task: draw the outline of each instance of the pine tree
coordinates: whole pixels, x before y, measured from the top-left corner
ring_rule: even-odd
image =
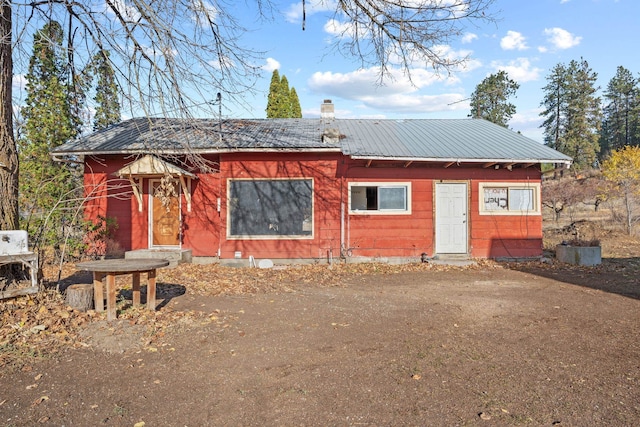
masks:
[[[601,134],[602,155],[612,150],[617,150],[627,146],[635,146],[640,145],[640,141],[637,131],[640,127],[640,94],[639,79],[633,77],[632,72],[619,65],[615,76],[609,82],[604,97],[608,102],[604,109],[604,116]]]
[[[539,114],[545,118],[542,125],[543,129],[545,145],[562,152],[565,152],[564,135],[564,130],[566,126],[565,114],[566,110],[566,87],[567,71],[564,64],[557,64],[553,69],[547,79],[547,84],[543,89],[545,95],[541,104],[545,109]]]
[[[118,87],[115,78],[115,74],[109,59],[110,55],[108,51],[102,50],[94,56],[93,61],[94,74],[97,76],[97,82],[96,91],[94,99],[96,106],[93,124],[93,130],[95,131],[107,128],[111,125],[117,123],[121,120],[120,104],[118,94]]]
[[[594,163],[600,150],[599,141],[599,133],[601,125],[601,117],[600,98],[596,96],[597,88],[597,73],[590,68],[586,60],[582,59],[580,61],[572,60],[569,64],[568,69],[567,102],[566,154],[572,156],[577,167],[591,167]]]
[[[66,219],[72,213],[62,209],[61,202],[70,198],[79,185],[77,172],[63,164],[52,161],[48,151],[77,136],[81,121],[74,113],[75,109],[71,102],[75,96],[73,92],[75,86],[69,82],[65,51],[62,45],[64,34],[59,22],[51,21],[35,34],[32,54],[26,79],[27,98],[21,112],[24,120],[24,128],[22,137],[18,142],[20,162],[20,175],[19,198],[21,210],[26,216],[26,224],[22,225],[40,242],[56,244],[62,240],[55,236],[60,232]]]
[[[544,129],[545,144],[572,157],[577,167],[589,167],[595,162],[597,155],[600,150],[599,137],[601,122],[600,99],[595,95],[599,87],[596,87],[597,73],[592,71],[585,59],[579,61],[573,60],[567,66],[560,64],[556,65],[547,79],[547,85],[543,88],[545,95],[541,104],[545,109],[541,114],[545,119],[542,125]]]
[[[477,85],[475,90],[471,96],[471,115],[475,118],[482,118],[489,121],[504,127],[508,127],[508,122],[516,111],[515,105],[508,102],[509,97],[513,96],[519,87],[518,83],[510,79],[505,71],[500,71],[496,74],[492,74]]]

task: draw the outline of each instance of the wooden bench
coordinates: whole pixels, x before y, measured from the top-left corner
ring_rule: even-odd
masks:
[[[4,230],[0,232],[0,266],[8,264],[21,264],[30,269],[31,287],[5,291],[0,291],[0,299],[35,293],[38,291],[38,258],[37,253],[29,251],[27,230]]]

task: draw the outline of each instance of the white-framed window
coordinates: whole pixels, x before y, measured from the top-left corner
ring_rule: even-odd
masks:
[[[479,213],[482,215],[508,215],[537,214],[541,214],[540,193],[540,183],[479,183]]]
[[[411,214],[411,182],[386,183],[372,182],[358,182],[356,183],[349,183],[349,212],[352,214]]]
[[[313,207],[313,179],[302,178],[298,179],[228,179],[228,209],[227,236],[231,239],[308,239],[313,238],[314,223]]]

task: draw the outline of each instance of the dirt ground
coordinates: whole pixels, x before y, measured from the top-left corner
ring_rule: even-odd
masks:
[[[159,309],[154,313],[122,306],[118,320],[108,324],[100,314],[71,312],[65,322],[49,323],[45,331],[23,328],[22,341],[38,338],[46,349],[61,341],[54,352],[23,351],[20,358],[7,358],[0,377],[0,426],[167,426],[332,425],[341,426],[450,425],[502,425],[637,426],[640,412],[640,242],[618,235],[603,238],[604,263],[597,267],[572,267],[551,261],[513,264],[487,262],[466,268],[425,264],[408,267],[373,266],[363,267],[316,266],[278,271],[230,271],[214,266],[184,266],[159,273]],[[27,319],[27,307],[3,305],[6,313]],[[33,299],[34,311],[56,313],[54,306]],[[66,272],[67,282],[87,280],[70,269]],[[0,352],[18,348],[0,338]],[[68,329],[62,334],[55,329],[61,323]]]

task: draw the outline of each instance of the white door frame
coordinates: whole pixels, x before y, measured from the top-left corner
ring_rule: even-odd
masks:
[[[469,182],[465,181],[452,181],[448,182],[435,182],[435,224],[434,231],[435,235],[434,244],[436,254],[468,254],[469,248],[468,240],[469,232],[469,214],[468,210],[469,202]]]

